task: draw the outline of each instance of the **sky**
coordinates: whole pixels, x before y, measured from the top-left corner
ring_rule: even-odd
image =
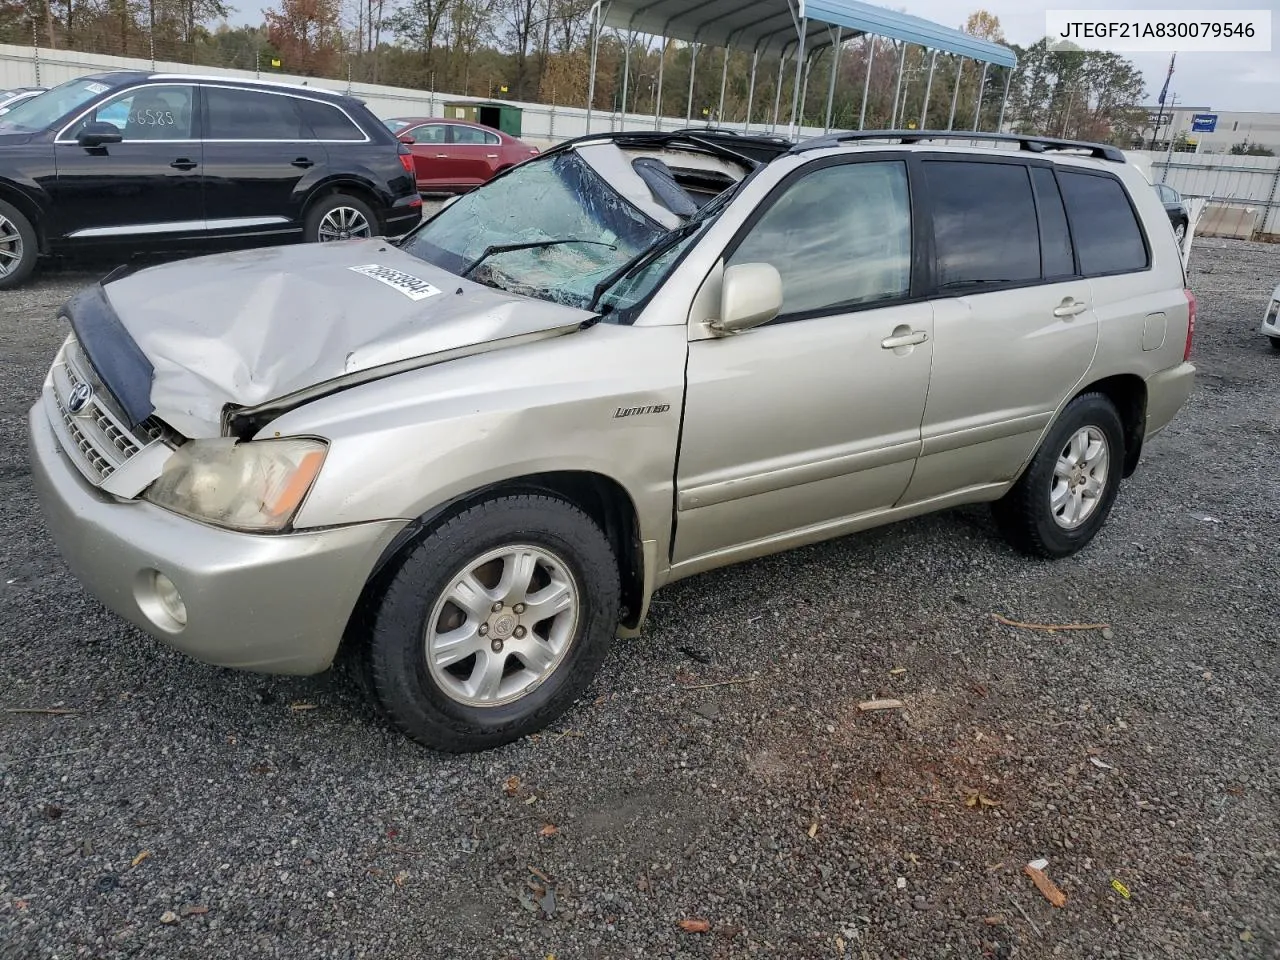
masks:
[[[899,0],[892,5],[906,8],[909,13],[949,26],[960,26],[975,8],[983,8],[997,16],[1008,41],[1026,46],[1045,36],[1045,10],[1170,9],[1201,10],[1223,8],[1239,10],[1271,10],[1273,36],[1271,53],[1214,53],[1178,51],[1170,91],[1170,101],[1176,93],[1178,105],[1209,108],[1221,111],[1280,111],[1280,0],[1218,0],[1146,2],[1142,0],[1121,0],[1109,3],[1099,0],[1058,0],[1052,4],[1012,0]],[[1170,54],[1121,53],[1142,70],[1147,82],[1149,105],[1155,105],[1169,65]]]
[[[1045,12],[1049,9],[1083,10],[1132,9],[1225,9],[1271,10],[1273,36],[1271,53],[1201,53],[1179,50],[1170,89],[1170,103],[1176,94],[1178,105],[1225,111],[1280,111],[1280,0],[1166,0],[1157,3],[1150,0],[1059,0],[1051,4],[1029,0],[892,0],[882,3],[948,26],[959,27],[975,9],[985,9],[998,17],[1008,41],[1028,46],[1045,34]],[[1124,54],[1144,72],[1148,89],[1148,105],[1155,105],[1169,64],[1169,54]],[[237,9],[229,19],[235,25],[260,23],[262,0],[231,0]]]

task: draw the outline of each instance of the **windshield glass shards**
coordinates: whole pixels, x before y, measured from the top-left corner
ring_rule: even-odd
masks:
[[[569,150],[521,165],[454,202],[404,240],[404,251],[455,273],[508,291],[581,308],[589,307],[597,284],[666,235],[669,230],[649,218],[606,183],[575,151]]]

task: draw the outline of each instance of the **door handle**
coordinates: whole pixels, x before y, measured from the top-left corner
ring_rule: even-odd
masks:
[[[487,153],[486,158],[491,159],[497,159],[499,155],[497,154],[488,154]]]
[[[198,165],[197,162],[186,158],[181,158],[173,161],[170,165],[173,168],[180,170],[189,170],[193,169]]]
[[[1053,316],[1060,318],[1066,318],[1078,315],[1088,309],[1088,304],[1084,302],[1074,300],[1068,297],[1062,301],[1060,305],[1053,310]]]
[[[883,349],[889,350],[922,344],[928,341],[929,337],[926,331],[912,331],[902,334],[897,334],[880,341]]]
[[[290,165],[304,169],[314,166],[314,162],[305,157],[300,157],[292,161]]]
[[[437,154],[435,158],[444,159],[448,158],[448,154]]]

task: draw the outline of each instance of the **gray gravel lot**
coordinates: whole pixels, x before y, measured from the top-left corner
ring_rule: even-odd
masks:
[[[480,756],[436,757],[391,732],[363,705],[343,675],[281,680],[203,667],[151,641],[105,612],[67,573],[44,532],[25,465],[24,417],[65,329],[51,317],[91,271],[51,275],[0,300],[0,652],[0,958],[472,958],[1173,957],[1280,957],[1280,589],[1279,357],[1256,332],[1266,295],[1280,278],[1280,247],[1200,240],[1193,255],[1193,286],[1200,299],[1197,391],[1174,425],[1151,444],[1101,537],[1082,556],[1060,563],[1027,562],[997,541],[984,509],[964,509],[695,578],[662,593],[643,638],[618,644],[592,694],[555,732]],[[1042,855],[1068,903],[1053,908],[1021,869]],[[1004,626],[992,614],[1035,623],[1109,623],[1109,629],[1052,633]],[[906,710],[859,714],[856,703],[878,695],[903,698]],[[12,708],[66,708],[67,715],[12,713]],[[707,933],[681,931],[684,919],[706,919]]]

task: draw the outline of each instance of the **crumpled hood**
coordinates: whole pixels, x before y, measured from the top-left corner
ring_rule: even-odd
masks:
[[[407,254],[381,239],[261,248],[186,260],[150,268],[105,284],[104,291],[120,321],[154,368],[150,397],[158,416],[189,437],[215,435],[225,404],[252,407],[321,384],[392,364],[582,323],[592,315],[570,307],[517,296],[465,280]]]

